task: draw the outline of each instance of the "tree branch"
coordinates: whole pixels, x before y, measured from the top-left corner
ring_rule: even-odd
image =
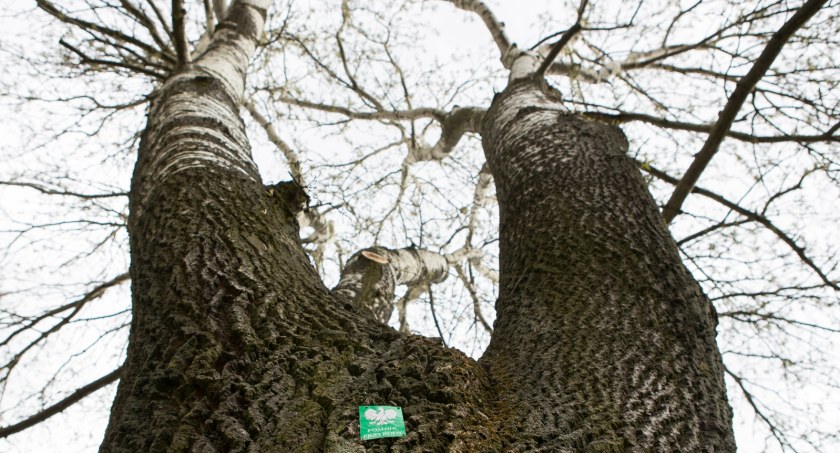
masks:
[[[430,309],[433,321],[439,336],[441,342],[446,348],[447,344],[444,335],[443,331],[439,322],[436,312],[434,302],[434,297],[432,288],[430,284],[428,284],[427,289],[429,297],[429,301]]]
[[[789,236],[781,230],[766,217],[758,213],[746,209],[735,203],[728,200],[722,196],[700,187],[691,187],[691,192],[698,194],[713,200],[740,214],[745,217],[762,225],[773,233],[778,238],[792,249],[800,259],[804,263],[814,271],[825,284],[835,290],[840,290],[840,288],[836,282],[831,281],[827,275],[821,270],[805,252],[805,248],[800,246]],[[681,182],[664,172],[649,165],[637,161],[637,163],[643,170],[657,178],[675,186]]]
[[[504,24],[497,19],[490,8],[483,2],[479,0],[449,0],[454,6],[465,11],[473,12],[479,16],[492,36],[500,52],[500,56],[503,57],[512,45],[504,30]]]
[[[122,371],[122,366],[115,370],[84,386],[78,389],[62,400],[19,422],[5,427],[0,427],[0,438],[4,438],[29,428],[61,412],[92,393],[118,380]]]
[[[664,207],[662,213],[666,223],[671,223],[675,217],[679,214],[682,204],[717,151],[719,147],[742,105],[753,88],[762,78],[791,36],[809,20],[826,2],[826,0],[808,0],[772,37],[748,73],[740,79],[703,146],[676,187],[672,195]]]
[[[731,377],[739,387],[748,403],[753,408],[754,412],[767,426],[773,436],[783,449],[792,446],[784,432],[776,426],[776,424],[766,415],[753,395],[746,387],[745,381],[741,376],[737,375],[724,365],[724,372]]]
[[[213,0],[213,7],[217,22],[220,22],[224,20],[227,14],[228,6],[226,0]]]
[[[359,112],[346,107],[319,103],[294,98],[286,96],[279,96],[277,99],[281,102],[315,110],[331,113],[337,113],[352,119],[371,120],[409,120],[425,118],[433,118],[439,121],[444,121],[448,114],[443,110],[432,108],[417,108],[409,110],[380,111],[370,112]]]
[[[130,0],[120,0],[120,4],[124,7],[127,12],[136,19],[138,23],[142,25],[149,33],[152,38],[164,54],[168,54],[167,50],[171,49],[166,41],[162,39],[154,23],[139,6],[135,5]]]
[[[177,57],[177,69],[182,69],[189,65],[191,59],[188,47],[188,41],[186,36],[185,21],[186,9],[185,11],[183,0],[172,0],[172,16],[174,39]]]
[[[350,258],[342,271],[338,284],[332,289],[332,293],[348,299],[355,307],[370,312],[380,322],[387,323],[393,310],[395,286],[403,284],[414,287],[442,282],[447,277],[449,264],[443,256],[426,250],[411,248],[395,250],[378,247],[372,247],[356,253]]]
[[[581,113],[587,117],[613,123],[624,123],[638,121],[667,129],[706,133],[711,133],[715,125],[708,125],[669,120],[651,115],[620,111],[615,114],[596,112],[587,112]],[[763,143],[781,143],[785,142],[812,143],[825,141],[840,142],[840,136],[834,135],[840,128],[839,122],[821,134],[813,135],[801,135],[789,134],[773,136],[762,136],[727,130],[725,136],[741,141],[754,144]]]
[[[474,316],[476,320],[484,329],[487,333],[492,334],[493,330],[492,328],[485,318],[481,310],[480,301],[474,284],[467,277],[462,266],[458,263],[454,263],[453,266],[455,269],[457,274],[467,290],[472,300]]]
[[[152,55],[158,55],[167,60],[172,61],[170,57],[153,46],[138,39],[107,27],[70,16],[59,9],[51,2],[47,0],[36,0],[38,7],[62,22],[73,25],[90,32],[93,34],[98,33],[112,38],[119,42],[129,43]]]
[[[10,186],[25,187],[30,188],[47,195],[51,195],[70,196],[85,199],[109,198],[129,196],[127,192],[120,192],[97,194],[87,194],[71,191],[51,189],[39,184],[28,182],[6,181],[0,181],[0,185]]]
[[[60,38],[59,44],[72,52],[81,58],[81,63],[92,65],[99,65],[127,69],[130,71],[147,75],[159,80],[165,80],[165,75],[146,68],[121,61],[107,60],[103,59],[93,58],[87,55],[79,49]]]
[[[160,9],[156,3],[156,0],[147,0],[147,3],[150,7],[154,13],[164,31],[167,35],[172,43],[174,41],[174,34],[171,28],[167,22],[165,16]]]
[[[546,71],[552,64],[562,50],[582,28],[582,18],[589,0],[581,0],[577,12],[577,18],[575,23],[567,30],[563,34],[559,40],[550,45],[550,50],[548,54],[544,59],[535,73],[535,76],[539,78],[543,78]]]
[[[305,183],[303,178],[301,164],[297,153],[283,140],[280,137],[268,119],[259,112],[253,102],[250,100],[244,103],[245,108],[254,119],[265,131],[269,139],[282,153],[286,159],[289,166],[291,174],[294,180],[301,184]]]
[[[473,107],[467,107],[463,108],[457,107],[447,114],[441,124],[441,135],[438,141],[433,147],[419,146],[410,147],[410,151],[406,158],[405,165],[409,165],[415,162],[425,161],[440,160],[448,156],[466,132],[471,132],[476,133],[480,131],[481,123],[484,117],[485,109]]]
[[[47,311],[13,332],[0,343],[0,346],[6,345],[17,335],[30,329],[36,330],[35,326],[42,321],[72,308],[72,312],[47,329],[41,332],[38,336],[23,347],[9,360],[0,367],[0,371],[5,370],[5,375],[0,377],[0,383],[8,379],[9,375],[27,352],[69,323],[82,309],[89,302],[102,296],[106,290],[123,282],[129,280],[129,273],[124,273],[112,279],[97,286],[79,299],[71,303],[66,304],[53,310]]]

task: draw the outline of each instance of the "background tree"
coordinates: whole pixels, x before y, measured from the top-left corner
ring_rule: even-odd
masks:
[[[836,387],[829,345],[837,331],[834,215],[829,206],[836,198],[837,66],[833,57],[837,4],[761,2],[747,6],[716,2],[681,4],[568,5],[552,17],[533,7],[537,30],[515,34],[502,24],[503,13],[478,1],[370,5],[347,2],[274,5],[250,72],[242,104],[251,120],[248,133],[264,180],[296,179],[312,197],[312,208],[299,214],[310,257],[329,283],[348,268],[338,290],[364,301],[350,271],[370,258],[347,258],[372,243],[397,248],[411,245],[434,252],[449,265],[450,279],[431,287],[434,272],[404,279],[413,285],[398,298],[396,319],[402,330],[429,333],[478,356],[489,338],[500,275],[494,185],[476,138],[494,92],[502,90],[514,62],[528,61],[527,38],[537,64],[564,100],[551,106],[596,120],[624,124],[630,154],[649,176],[650,190],[675,220],[671,227],[685,261],[717,306],[721,347],[734,405],[754,414],[781,448],[816,448],[835,433],[805,387],[820,392]],[[208,61],[210,39],[222,40],[234,28],[214,22],[228,14],[221,2],[187,2],[185,15],[162,2],[57,4],[39,0],[40,13],[24,12],[28,24],[46,20],[44,57],[20,47],[23,41],[7,40],[4,56],[16,73],[6,80],[6,100],[24,113],[50,119],[14,122],[25,132],[7,133],[5,188],[5,200],[7,250],[3,268],[4,376],[5,436],[40,421],[118,378],[116,373],[89,363],[121,363],[128,313],[126,228],[128,179],[147,102],[168,96],[161,83],[192,61]],[[234,207],[264,202],[252,191],[251,197],[217,207],[235,218]],[[498,197],[515,198],[529,187],[507,180]],[[219,431],[235,437],[241,417],[221,418]],[[434,34],[454,28],[479,39],[436,39]],[[271,241],[245,233],[238,242],[257,249]],[[300,360],[304,372],[318,363],[335,363],[320,356]],[[376,248],[370,252],[396,265],[400,255]],[[399,347],[438,352],[435,346],[410,343]],[[196,218],[219,216],[208,203]],[[535,212],[508,211],[517,217],[539,220]],[[272,190],[284,201],[295,185]],[[311,408],[303,397],[292,421]],[[274,218],[281,225],[287,203],[282,201]],[[56,61],[55,42],[66,50]],[[239,319],[234,308],[223,324]],[[465,424],[493,425],[465,417]],[[245,162],[243,172],[256,174]]]

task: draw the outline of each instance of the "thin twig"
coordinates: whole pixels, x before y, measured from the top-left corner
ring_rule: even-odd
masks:
[[[88,194],[75,192],[71,191],[51,189],[35,183],[28,182],[6,181],[0,181],[0,185],[23,187],[31,188],[47,195],[52,195],[71,196],[85,199],[108,198],[128,196],[128,192],[120,192],[96,194]]]
[[[434,304],[434,298],[432,289],[431,285],[427,285],[427,289],[429,296],[429,301],[432,317],[437,331],[444,346],[447,346],[443,333],[437,318],[435,309]]]

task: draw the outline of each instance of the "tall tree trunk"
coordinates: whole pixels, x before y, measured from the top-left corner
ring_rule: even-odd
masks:
[[[126,361],[101,452],[358,451],[384,451],[397,444],[401,449],[492,451],[498,440],[485,425],[487,418],[480,410],[488,395],[485,371],[471,359],[430,339],[400,334],[375,319],[361,304],[326,289],[300,246],[294,211],[286,199],[261,185],[238,113],[246,65],[262,27],[267,0],[234,1],[205,54],[161,87],[152,102],[132,182],[129,219],[133,318]],[[363,444],[359,438],[358,406],[391,404],[403,407],[408,436]]]
[[[734,451],[730,409],[726,401],[721,360],[715,342],[716,315],[711,304],[681,262],[676,247],[642,179],[627,154],[627,140],[618,128],[564,113],[559,98],[538,82],[527,79],[514,82],[496,98],[485,118],[482,137],[488,162],[495,178],[500,209],[500,292],[493,338],[481,362],[490,369],[500,400],[509,401],[508,425],[522,430],[509,432],[510,443],[520,450],[576,451]]]
[[[326,289],[300,247],[293,206],[261,185],[239,115],[245,67],[261,31],[267,0],[241,0],[232,3],[207,52],[161,87],[152,103],[132,183],[130,220],[133,319],[126,362],[101,452],[370,451],[621,451],[731,451],[733,447],[719,359],[714,343],[714,314],[709,303],[682,266],[674,246],[635,168],[624,154],[627,145],[618,130],[557,113],[558,103],[543,95],[537,85],[517,82],[496,100],[484,123],[485,148],[497,183],[501,213],[501,289],[495,335],[481,364],[432,340],[401,334],[379,322],[358,298],[379,291]],[[406,417],[406,437],[363,442],[359,440],[358,405],[400,405]],[[387,254],[389,264],[411,261]],[[350,271],[343,280],[366,282]]]

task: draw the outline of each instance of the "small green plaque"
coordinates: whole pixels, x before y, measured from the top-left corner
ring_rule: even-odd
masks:
[[[400,407],[390,406],[359,406],[360,432],[360,438],[363,440],[368,440],[387,437],[401,437],[406,435],[405,425],[402,411]]]

